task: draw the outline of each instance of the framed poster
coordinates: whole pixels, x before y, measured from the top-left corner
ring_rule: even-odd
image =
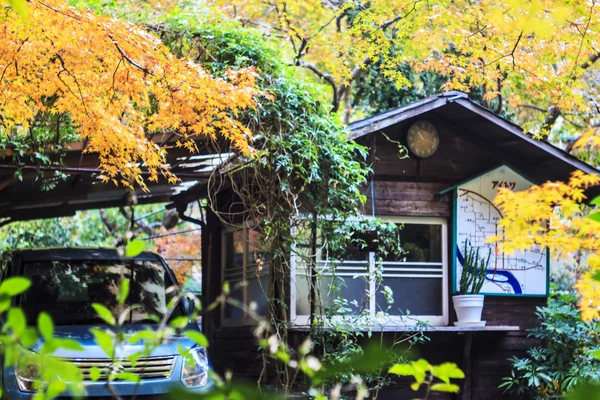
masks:
[[[532,296],[548,296],[549,262],[547,249],[538,247],[509,254],[502,252],[496,243],[486,243],[490,236],[502,235],[502,231],[498,223],[502,216],[500,210],[492,203],[501,187],[516,191],[528,189],[534,184],[507,166],[501,166],[456,187],[454,216],[455,216],[454,256],[453,287],[457,292],[462,269],[465,240],[470,246],[479,248],[479,254],[485,258],[491,254],[485,281],[480,294],[493,295]]]

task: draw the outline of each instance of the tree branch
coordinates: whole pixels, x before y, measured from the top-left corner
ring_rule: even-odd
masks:
[[[105,209],[100,209],[99,212],[101,220],[107,229],[110,235],[113,235],[115,231],[115,227],[109,220],[106,214]]]
[[[296,61],[296,65],[306,68],[314,73],[319,77],[329,83],[333,90],[333,99],[332,103],[334,112],[339,108],[340,98],[340,94],[338,90],[338,86],[335,81],[332,75],[325,73],[320,70],[314,65],[299,59]]]
[[[588,59],[583,63],[580,66],[581,69],[585,70],[595,63],[600,57],[600,52],[596,52],[588,57]]]
[[[108,36],[119,52],[124,59],[132,65],[137,68],[144,72],[144,73],[149,75],[153,75],[148,69],[140,65],[136,62],[129,58],[121,48],[118,43],[113,37],[113,36],[109,34]]]
[[[156,233],[154,228],[143,220],[135,220],[134,223],[145,233],[149,235],[153,235]],[[127,219],[129,220],[131,219],[131,215],[124,207],[120,207],[119,209],[121,214]]]
[[[549,107],[547,115],[542,125],[542,132],[547,131],[549,132],[552,127],[558,118],[560,116],[561,112],[560,108],[555,105]],[[580,69],[585,70],[592,66],[600,57],[600,52],[596,52],[588,57],[586,61],[580,65]],[[574,81],[577,77],[573,74],[572,80]]]

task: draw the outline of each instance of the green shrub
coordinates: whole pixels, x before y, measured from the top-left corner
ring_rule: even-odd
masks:
[[[512,357],[512,371],[511,376],[503,378],[504,382],[500,386],[520,398],[535,399],[550,399],[561,398],[579,383],[600,382],[600,362],[590,354],[590,350],[600,345],[600,321],[582,321],[577,305],[577,297],[569,291],[560,291],[553,287],[546,307],[538,307],[537,314],[541,321],[541,327],[530,331],[530,336],[543,340],[543,346],[531,348],[525,357]]]

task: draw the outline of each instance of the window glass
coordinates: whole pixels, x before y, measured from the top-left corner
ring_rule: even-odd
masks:
[[[261,233],[254,229],[248,229],[248,245],[247,262],[248,264],[265,263],[269,262],[268,249],[263,248],[265,246],[261,241],[260,237]]]
[[[319,279],[319,290],[323,306],[328,309],[332,315],[357,315],[369,310],[369,300],[367,294],[368,286],[369,288],[368,276],[334,276],[328,275]]]
[[[244,239],[243,230],[238,231],[230,232],[225,233],[224,237],[225,245],[225,270],[235,270],[239,268],[243,268],[244,247],[245,243]]]
[[[296,314],[306,316],[310,315],[309,289],[310,285],[310,280],[309,269],[298,266],[296,270],[295,277],[296,305]]]
[[[442,316],[444,312],[443,283],[444,277],[442,223],[424,224],[410,222],[403,223],[400,232],[400,243],[404,253],[399,256],[389,255],[381,259],[367,252],[352,248],[345,251],[341,261],[330,259],[322,243],[317,244],[318,301],[316,313],[322,312],[319,306],[328,307],[332,315],[383,314],[391,316],[403,316],[409,314],[415,316]],[[295,265],[295,300],[296,316],[310,316],[310,244],[309,235],[301,233],[297,234]],[[373,279],[374,295],[374,309],[370,309],[369,292],[370,283],[369,279]]]
[[[397,316],[406,315],[408,311],[412,315],[442,315],[443,311],[443,304],[442,295],[443,291],[441,278],[388,278],[384,277],[376,293],[376,313],[384,312],[390,315]],[[390,303],[384,294],[384,285],[389,287],[391,291],[393,301]]]
[[[231,289],[230,298],[239,302],[239,306],[228,304],[224,305],[224,318],[228,320],[249,321],[251,320],[240,306],[246,307],[255,306],[254,312],[260,315],[266,315],[268,303],[269,265],[269,258],[260,239],[260,232],[253,229],[241,229],[225,233],[223,246],[224,250],[224,280],[229,282]],[[239,285],[245,281],[245,286]]]
[[[259,315],[266,315],[267,311],[268,301],[268,287],[269,281],[268,276],[262,275],[258,278],[254,277],[247,280],[248,284],[247,291],[248,300],[247,301],[249,307],[253,302],[256,306],[255,312]]]
[[[400,233],[400,237],[403,254],[397,258],[392,255],[385,257],[380,265],[382,276],[376,291],[376,313],[383,312],[393,315],[404,315],[408,312],[413,315],[441,315],[443,311],[442,286],[443,273],[442,256],[442,225],[416,224],[404,223]]]
[[[244,248],[246,244],[244,237],[243,229],[238,231],[228,232],[224,234],[224,257],[225,261],[224,272],[224,280],[229,282],[231,290],[230,294],[230,298],[242,304],[244,303],[244,289],[240,284],[244,278]],[[225,305],[224,318],[238,319],[243,317],[243,310],[239,307],[227,303]]]
[[[28,324],[35,324],[39,313],[44,310],[49,313],[57,325],[78,325],[95,324],[101,322],[91,304],[96,303],[104,305],[116,315],[120,308],[117,303],[117,297],[122,270],[124,277],[130,279],[130,291],[125,306],[136,305],[129,315],[128,323],[152,323],[154,318],[161,318],[165,317],[167,303],[175,293],[167,294],[167,289],[175,284],[170,278],[162,264],[149,262],[129,262],[121,266],[113,261],[95,260],[97,261],[47,261],[31,262],[24,265],[23,276],[31,280],[31,288],[19,298],[20,304],[28,319]],[[179,306],[176,315],[183,315]]]
[[[383,259],[386,261],[420,262],[433,262],[442,263],[442,248],[441,225],[415,224],[406,223],[398,225],[404,225],[400,231],[400,240],[401,246],[404,252],[399,258],[393,255],[389,255]]]

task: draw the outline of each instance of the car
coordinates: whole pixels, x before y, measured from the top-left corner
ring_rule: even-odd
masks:
[[[116,250],[95,248],[91,249],[62,248],[56,249],[22,250],[6,253],[2,259],[1,280],[17,276],[29,278],[31,285],[27,291],[14,299],[15,305],[23,310],[30,325],[34,327],[41,311],[51,315],[55,326],[54,337],[75,340],[84,350],[58,349],[51,355],[77,365],[83,373],[86,397],[107,398],[117,395],[121,398],[160,398],[176,388],[197,391],[209,391],[213,384],[209,375],[210,366],[207,351],[185,335],[173,334],[132,365],[125,356],[144,350],[144,339],[118,348],[114,358],[110,358],[94,340],[93,329],[115,329],[100,318],[92,304],[99,303],[115,313],[135,304],[125,315],[125,320],[120,328],[128,338],[144,329],[158,330],[160,319],[189,318],[186,330],[200,331],[198,324],[193,320],[188,302],[181,300],[167,312],[167,306],[177,293],[172,287],[178,288],[175,276],[165,261],[157,254],[144,252],[133,258],[120,258]],[[9,400],[30,399],[41,389],[36,368],[17,366],[5,367],[2,374],[3,397]],[[140,378],[138,383],[126,380],[113,380],[108,388],[105,380],[111,372],[134,372]],[[119,283],[123,276],[130,280],[129,294],[124,305],[118,305]],[[101,371],[100,379],[94,380],[90,377]],[[32,348],[33,352],[42,345],[40,341]]]

